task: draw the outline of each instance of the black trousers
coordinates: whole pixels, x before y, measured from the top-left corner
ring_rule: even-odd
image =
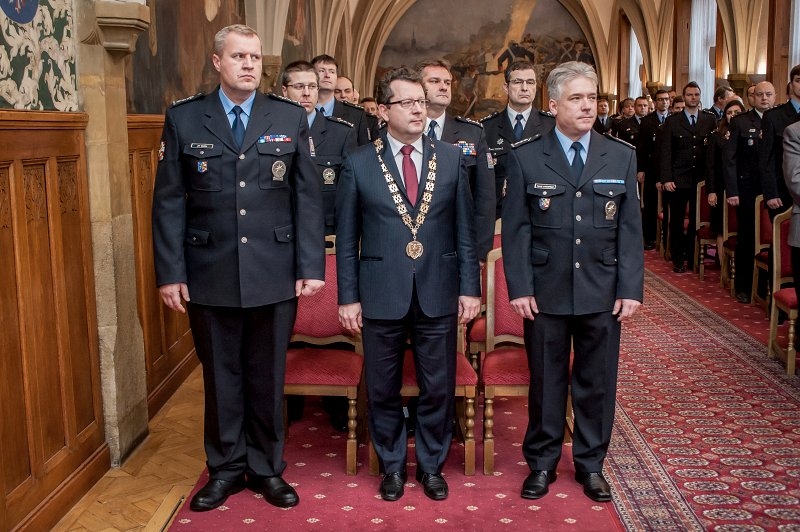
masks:
[[[694,188],[676,188],[675,191],[666,193],[668,199],[670,212],[669,233],[672,263],[676,266],[682,266],[685,260],[688,264],[689,269],[693,264],[695,237],[696,192]],[[685,233],[683,227],[688,207],[688,226]]]
[[[740,191],[739,202],[737,209],[737,237],[735,255],[735,293],[745,293],[749,297],[752,289],[754,261],[755,253],[755,197],[750,193],[744,193]]]
[[[566,315],[538,314],[533,321],[525,319],[524,324],[525,343],[531,377],[529,392],[529,422],[523,444],[523,454],[531,470],[555,470],[561,456],[565,424],[568,386],[571,382],[572,403],[575,419],[573,443],[573,460],[577,472],[601,472],[610,441],[614,416],[621,326],[611,312],[584,315]],[[571,378],[569,365],[571,340],[574,350]]]
[[[235,480],[245,473],[250,476],[263,477],[281,475],[286,465],[283,460],[284,430],[283,397],[286,355],[297,308],[297,298],[253,309],[208,306],[188,303],[188,313],[197,355],[202,363],[205,391],[204,442],[210,479]]]
[[[646,174],[643,186],[643,196],[642,223],[643,239],[645,244],[650,244],[655,243],[656,239],[658,212],[658,191],[656,187],[658,180],[656,176],[650,176]]]
[[[405,346],[410,338],[416,369],[416,376],[420,391],[418,404],[415,447],[417,467],[427,473],[441,473],[452,439],[452,423],[455,400],[455,375],[457,328],[457,316],[429,317],[422,312],[415,292],[408,313],[400,320],[363,319],[362,332],[366,381],[368,396],[369,426],[371,438],[383,472],[390,473],[404,470],[406,466],[407,434],[402,407],[401,389]]]

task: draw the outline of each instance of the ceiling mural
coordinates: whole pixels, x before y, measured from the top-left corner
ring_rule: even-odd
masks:
[[[440,0],[418,0],[402,17],[388,38],[380,56],[376,76],[378,80],[386,70],[402,66],[413,66],[417,61],[428,58],[445,58],[453,65],[453,97],[451,108],[453,113],[471,117],[481,117],[505,107],[506,97],[502,89],[504,69],[515,59],[526,58],[536,65],[539,79],[543,81],[555,65],[561,62],[575,59],[595,64],[585,36],[574,19],[557,0]],[[443,24],[457,14],[459,24]],[[540,89],[536,98],[542,98]]]
[[[0,17],[0,108],[10,108],[22,110],[45,110],[74,111],[78,110],[72,13],[70,0],[3,0],[4,4]]]

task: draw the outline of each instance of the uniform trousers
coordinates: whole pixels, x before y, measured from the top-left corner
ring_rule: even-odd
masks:
[[[416,377],[419,388],[415,448],[417,467],[427,473],[441,473],[452,439],[455,396],[455,364],[457,332],[457,315],[453,314],[440,317],[429,317],[421,310],[415,290],[409,310],[403,318],[394,320],[364,318],[362,332],[367,393],[370,435],[383,472],[392,473],[404,470],[406,465],[407,437],[401,393],[404,355],[409,338],[416,369]]]
[[[251,308],[218,307],[188,303],[188,313],[197,355],[202,364],[205,390],[204,442],[210,479],[234,481],[245,473],[249,476],[264,477],[281,475],[286,466],[283,455],[285,433],[283,400],[286,354],[297,310],[297,298],[273,304]]]
[[[749,298],[752,289],[754,261],[755,253],[755,197],[750,193],[740,192],[739,205],[736,212],[737,216],[737,231],[735,257],[735,277],[734,281],[736,293],[745,293]]]
[[[656,187],[658,180],[656,176],[650,177],[646,173],[643,185],[643,194],[642,225],[643,239],[645,244],[651,244],[655,243],[656,239],[658,212],[658,191]]]
[[[682,267],[685,259],[689,268],[693,267],[695,236],[696,192],[694,188],[676,188],[675,191],[667,193],[669,203],[670,215],[669,227],[670,251],[673,265]],[[684,224],[687,214],[688,206],[688,226],[684,233]]]
[[[568,387],[571,383],[572,402],[575,419],[573,439],[573,460],[577,472],[601,472],[610,441],[614,417],[621,325],[610,311],[584,315],[558,315],[538,313],[533,320],[524,320],[524,338],[531,378],[529,392],[529,422],[523,444],[523,454],[531,470],[555,470],[561,456],[565,424]],[[571,348],[574,352],[571,373],[570,368]]]

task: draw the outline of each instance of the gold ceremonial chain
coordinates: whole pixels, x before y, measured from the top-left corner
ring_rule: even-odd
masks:
[[[412,240],[406,245],[406,253],[410,258],[415,260],[421,256],[424,250],[422,243],[417,240],[417,234],[425,220],[425,216],[429,210],[436,177],[436,156],[435,151],[428,163],[429,171],[426,182],[422,200],[415,220],[413,222],[400,193],[398,185],[385,164],[380,154],[383,148],[382,138],[374,141],[377,157],[390,193],[403,222],[411,230]]]

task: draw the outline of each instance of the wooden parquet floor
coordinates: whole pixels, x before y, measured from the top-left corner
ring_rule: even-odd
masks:
[[[190,492],[205,466],[202,443],[203,415],[203,385],[199,365],[150,423],[150,433],[145,440],[127,459],[120,468],[110,470],[52,530],[60,532],[85,531],[100,532],[123,531],[157,531],[165,530],[178,507]]]

